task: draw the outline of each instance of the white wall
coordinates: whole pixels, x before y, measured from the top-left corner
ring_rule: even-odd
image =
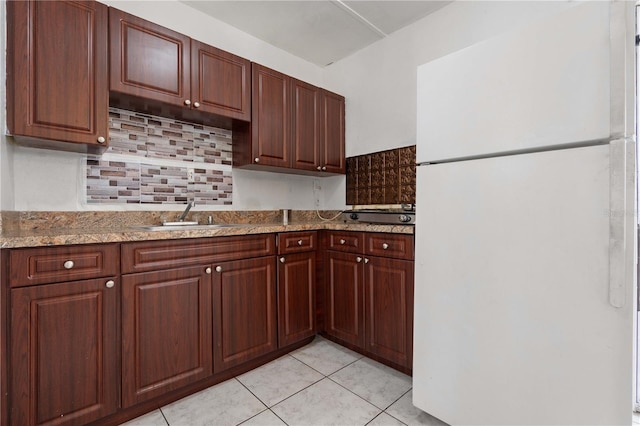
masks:
[[[478,42],[568,7],[575,3],[556,2],[499,1],[456,1],[417,22],[362,50],[326,68],[323,86],[342,94],[347,98],[346,111],[346,155],[352,156],[415,144],[416,124],[416,68],[420,65]]]
[[[63,211],[92,210],[180,210],[185,206],[179,205],[142,206],[136,205],[113,206],[87,205],[84,201],[85,173],[83,155],[49,150],[27,148],[13,144],[10,137],[1,136],[0,163],[0,206],[3,210],[36,211],[58,210]],[[177,1],[127,1],[109,0],[104,3],[187,35],[193,38],[239,55],[313,84],[321,85],[323,70],[317,66],[274,47]],[[248,210],[253,209],[313,209],[317,206],[324,209],[340,209],[344,207],[344,177],[330,178],[317,178],[293,175],[233,170],[234,184],[233,205],[222,209]],[[313,181],[319,182],[323,190],[313,193]],[[3,52],[6,38],[2,30]],[[5,100],[3,83],[0,94]],[[0,71],[4,81],[5,69]],[[5,23],[4,17],[0,16],[3,27]]]

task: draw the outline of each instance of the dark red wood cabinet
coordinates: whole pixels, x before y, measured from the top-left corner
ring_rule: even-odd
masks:
[[[20,142],[41,147],[83,152],[103,150],[108,144],[108,7],[94,1],[8,1],[7,6],[7,118],[9,130]]]
[[[154,101],[238,120],[250,121],[251,116],[250,93],[250,64],[248,60],[192,39],[185,35],[111,7],[109,13],[110,43],[110,88],[115,102],[120,101],[118,94],[133,96],[146,101]]]

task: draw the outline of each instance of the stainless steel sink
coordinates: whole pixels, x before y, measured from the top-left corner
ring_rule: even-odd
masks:
[[[243,224],[202,224],[183,222],[173,222],[162,225],[149,225],[131,226],[132,229],[148,231],[161,231],[184,230],[203,230],[225,228],[239,227],[248,226]]]

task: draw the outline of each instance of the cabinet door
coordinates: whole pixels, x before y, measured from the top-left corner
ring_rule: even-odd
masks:
[[[315,252],[302,253],[280,256],[278,264],[278,331],[279,347],[283,347],[315,335]]]
[[[206,273],[206,268],[198,266],[186,268],[127,275],[123,276],[122,303],[122,405],[126,407],[155,397],[212,375],[211,286],[211,275]]]
[[[366,344],[364,349],[395,363],[408,368],[412,368],[413,308],[413,297],[414,279],[413,262],[408,261],[374,257],[366,258],[365,269]]]
[[[253,158],[252,163],[269,166],[286,167],[291,167],[291,124],[290,77],[252,62],[252,150]]]
[[[105,146],[108,135],[107,18],[109,9],[104,5],[96,2],[44,1],[11,1],[7,4],[8,41],[7,45],[8,53],[8,123],[11,134],[97,146],[101,146],[98,137]]]
[[[201,111],[217,114],[241,120],[250,121],[251,117],[251,94],[250,90],[251,80],[251,66],[250,61],[195,40],[191,40],[191,96],[192,106]]]
[[[118,406],[119,383],[118,378],[118,285],[107,287],[107,282],[116,278],[107,278],[11,289],[11,395],[10,424],[16,425],[65,424],[85,424],[114,412]]]
[[[324,90],[322,91],[321,146],[320,160],[322,171],[345,174],[345,97]]]
[[[321,169],[319,157],[320,153],[320,112],[321,90],[318,88],[307,83],[294,79],[291,79],[292,93],[292,167],[297,169],[317,171]]]
[[[182,34],[126,13],[114,8],[109,8],[110,49],[110,91],[146,98],[174,105],[184,105],[190,95],[190,38]]]
[[[360,347],[364,345],[363,277],[362,256],[355,254],[327,251],[327,266],[326,294],[327,298],[326,307],[325,328],[327,333],[343,341]]]
[[[276,279],[275,256],[221,263],[215,266],[213,274],[214,350],[214,369],[216,373],[240,364],[277,349],[276,300]]]

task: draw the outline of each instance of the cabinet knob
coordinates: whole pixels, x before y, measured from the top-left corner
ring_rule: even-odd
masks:
[[[367,258],[364,259],[366,265],[367,264],[369,263],[369,259]]]
[[[191,105],[191,101],[188,99],[187,98],[184,102],[184,104],[188,106]]]
[[[359,263],[363,260],[362,257],[357,257],[356,259],[357,263]]]
[[[100,136],[97,138],[97,142],[101,144],[105,143],[106,139],[102,136]]]
[[[222,267],[220,266],[216,266],[215,270],[217,271],[215,272],[220,272],[222,271]]]
[[[342,239],[339,241],[341,245],[343,245],[347,242],[343,239]]]
[[[280,257],[279,261],[282,263],[285,263],[285,257]]]
[[[260,161],[258,157],[257,156],[254,160],[255,163],[259,163],[259,161]]]
[[[208,266],[205,270],[205,271],[207,274],[211,274],[212,273],[212,269],[209,267]]]
[[[326,171],[326,166],[322,166],[322,171]]]
[[[112,280],[108,280],[105,284],[106,287],[109,288],[113,288],[115,286],[115,282]]]
[[[193,105],[195,108],[199,108],[200,107],[200,103],[198,102],[194,102]]]
[[[319,171],[323,169],[322,168],[321,166],[317,166],[317,170]]]
[[[73,268],[74,266],[74,262],[71,260],[67,260],[69,261],[65,261],[63,265],[65,269],[69,270]]]
[[[301,239],[297,241],[297,244],[300,246],[304,245],[303,244],[303,240]]]
[[[386,250],[390,247],[389,246],[387,243],[383,243],[382,246],[383,249]]]

